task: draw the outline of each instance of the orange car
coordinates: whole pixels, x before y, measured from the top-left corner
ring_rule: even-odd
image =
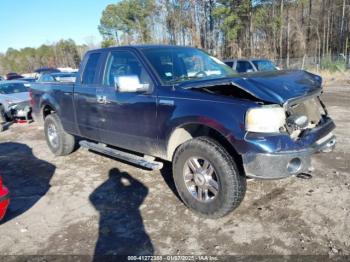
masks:
[[[2,220],[5,215],[6,211],[10,201],[9,196],[9,191],[3,184],[2,178],[0,175],[0,221]]]

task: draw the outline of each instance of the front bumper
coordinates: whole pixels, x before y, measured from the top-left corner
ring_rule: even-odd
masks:
[[[276,152],[258,153],[249,153],[242,155],[243,164],[245,172],[248,177],[263,179],[278,179],[287,177],[310,171],[311,167],[311,157],[314,153],[321,152],[329,152],[334,149],[336,142],[336,138],[330,131],[327,134],[320,137],[310,145],[306,147],[295,150],[289,150]],[[325,134],[321,128],[315,132]]]

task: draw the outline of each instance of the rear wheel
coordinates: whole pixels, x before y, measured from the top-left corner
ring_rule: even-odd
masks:
[[[46,141],[50,149],[54,154],[58,156],[62,156],[70,154],[74,150],[76,142],[74,136],[69,134],[65,132],[60,121],[59,117],[54,113],[49,115],[45,118],[44,125],[44,129]]]
[[[243,174],[240,174],[238,169],[233,159],[222,146],[212,139],[205,137],[200,137],[186,142],[178,148],[175,154],[173,164],[173,174],[176,187],[181,198],[188,207],[203,216],[214,218],[221,217],[238,207],[244,197],[246,189],[246,180]]]

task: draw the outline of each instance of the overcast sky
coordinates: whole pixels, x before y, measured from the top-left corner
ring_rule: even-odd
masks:
[[[93,41],[96,43],[101,41],[101,37],[97,29],[103,9],[109,4],[118,2],[116,0],[0,0],[0,52],[4,52],[10,47],[17,49],[27,47],[37,47],[43,44],[48,44],[59,41],[61,39],[66,39],[71,38],[79,44]]]

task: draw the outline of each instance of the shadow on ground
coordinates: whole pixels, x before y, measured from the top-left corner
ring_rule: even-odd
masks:
[[[164,164],[163,168],[160,171],[164,181],[169,188],[178,199],[178,200],[182,202],[175,185],[174,178],[173,180],[172,166],[171,162],[164,161],[166,162],[162,163]]]
[[[24,144],[11,142],[7,142],[3,143],[0,143],[0,171],[4,181],[4,183],[10,192],[10,205],[4,219],[1,223],[2,224],[26,212],[46,194],[50,187],[50,181],[55,171],[55,166],[45,161],[36,158],[33,154],[31,148]]]
[[[99,213],[100,217],[99,224],[99,234],[94,253],[95,260],[100,260],[101,256],[108,255],[153,255],[153,245],[148,235],[145,231],[141,214],[139,208],[148,193],[148,188],[125,172],[121,172],[115,168],[109,171],[109,178],[90,195],[90,201]]]

